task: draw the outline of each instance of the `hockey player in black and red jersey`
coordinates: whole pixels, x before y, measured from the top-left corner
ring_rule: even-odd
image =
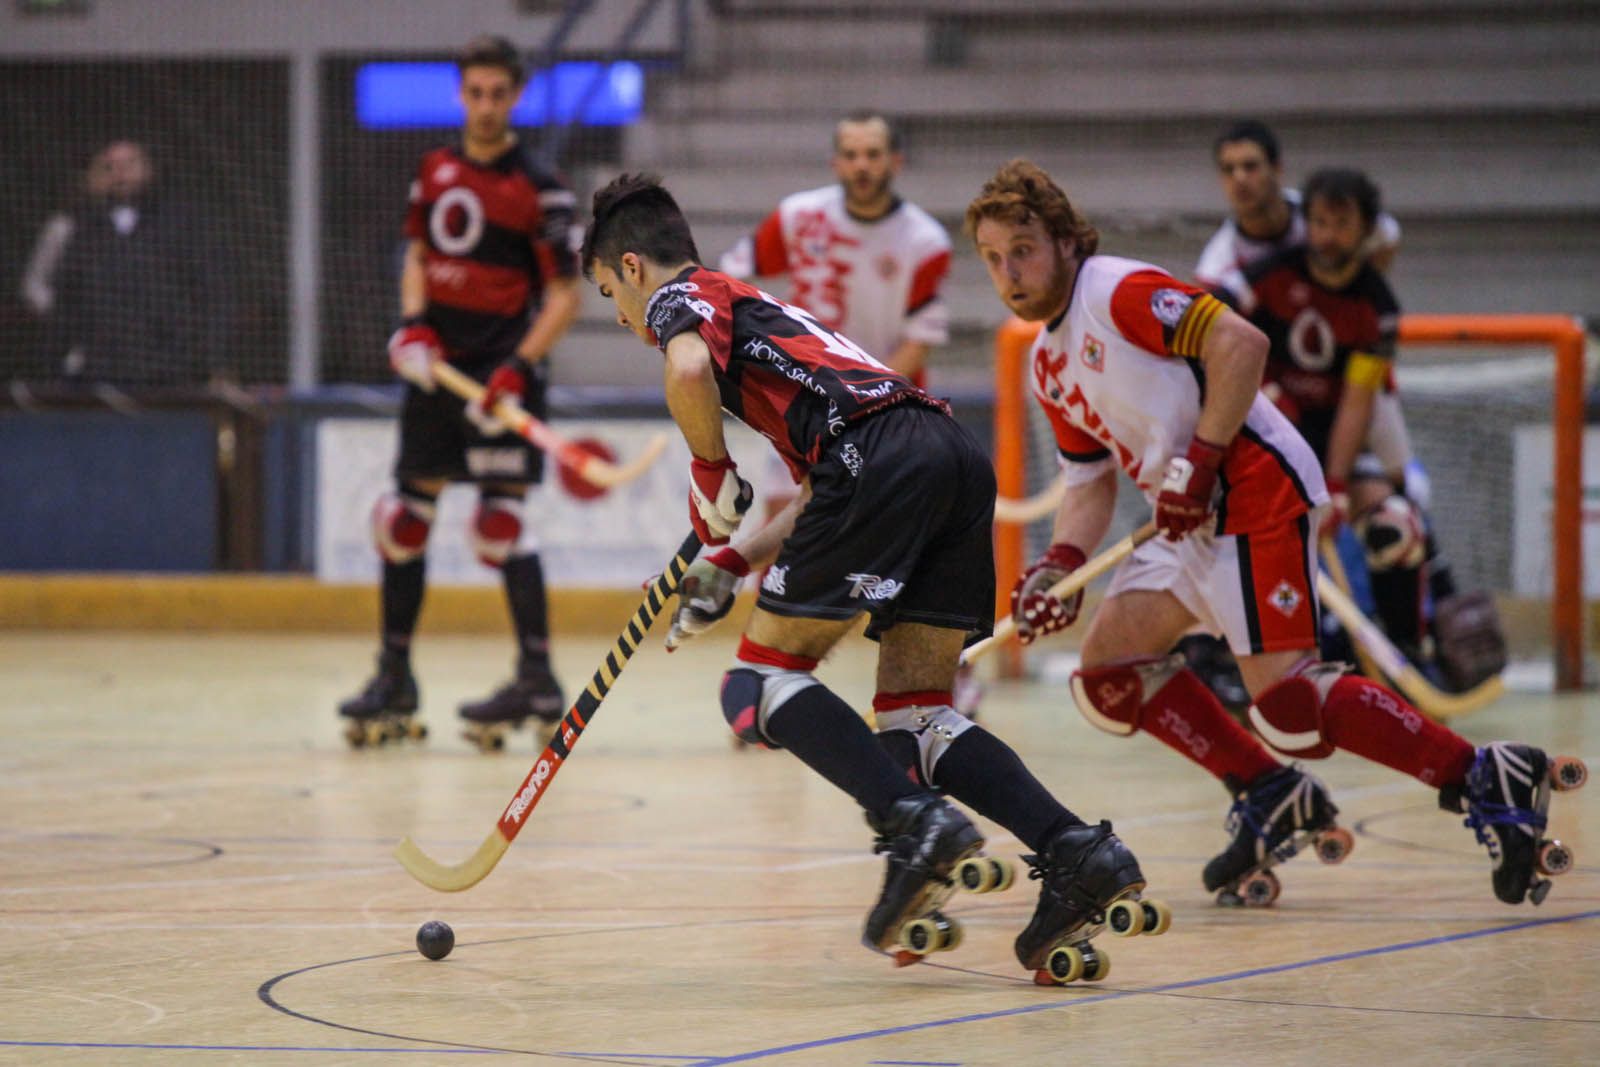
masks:
[[[1330,167],[1311,175],[1304,187],[1305,243],[1287,248],[1248,265],[1217,290],[1262,329],[1272,343],[1263,387],[1294,423],[1322,460],[1334,506],[1323,532],[1328,537],[1348,518],[1362,543],[1378,612],[1386,631],[1414,662],[1424,662],[1424,582],[1429,553],[1426,519],[1390,469],[1367,449],[1378,400],[1392,380],[1400,308],[1386,280],[1364,253],[1381,218],[1379,189],[1360,171]],[[1491,607],[1463,608],[1477,598],[1461,597],[1437,619],[1442,632],[1438,647],[1443,675],[1456,688],[1467,688],[1504,668],[1505,650]],[[1463,609],[1486,617],[1489,626],[1460,627]]]
[[[1086,825],[1051,796],[1004,743],[951,708],[951,688],[963,643],[991,630],[994,595],[991,530],[995,484],[987,455],[936,400],[807,313],[730,276],[702,267],[686,221],[669,193],[652,176],[623,176],[596,194],[580,261],[626,329],[664,353],[666,403],[693,453],[689,513],[709,553],[688,570],[669,642],[682,642],[727,614],[739,576],[771,563],[733,666],[723,677],[720,704],[733,731],[747,740],[790,751],[861,805],[888,861],[885,883],[862,933],[867,946],[888,951],[907,921],[929,916],[949,890],[951,872],[984,842],[973,823],[933,792],[942,791],[1005,827],[1036,852],[1029,860],[1047,879],[1037,912],[1014,946],[1024,967],[1040,970],[1057,944],[1119,898],[1137,894],[1145,884],[1136,862],[1107,824]],[[732,546],[750,492],[724,447],[723,410],[768,438],[800,485],[796,499],[760,531]],[[817,664],[864,613],[879,647],[875,738],[853,709],[812,675]]]
[[[576,198],[563,181],[540,165],[510,127],[510,113],[525,86],[526,74],[514,46],[501,37],[480,37],[470,42],[458,60],[466,118],[460,142],[424,154],[412,185],[404,232],[409,240],[400,286],[402,323],[389,342],[390,363],[407,384],[401,416],[395,491],[380,500],[373,513],[374,540],[383,559],[381,645],[377,672],[360,693],[340,705],[352,743],[383,740],[408,722],[419,701],[408,655],[425,588],[425,554],[437,498],[449,482],[475,482],[480,496],[470,533],[479,560],[501,571],[518,644],[516,678],[491,696],[460,708],[473,738],[488,724],[558,719],[565,706],[549,665],[544,576],[537,553],[519,548],[525,490],[542,479],[544,456],[489,414],[502,397],[514,397],[536,416],[543,415],[547,356],[577,316],[581,300],[571,240]],[[487,385],[481,404],[467,405],[436,385],[432,366],[442,359]]]
[[[924,210],[901,196],[894,187],[904,165],[900,133],[883,114],[859,110],[838,121],[834,131],[831,162],[837,182],[787,195],[753,230],[719,259],[719,270],[739,278],[788,279],[787,301],[808,311],[825,327],[843,335],[920,388],[927,387],[926,361],[932,348],[948,342],[948,311],[941,293],[950,268],[951,243],[942,225]],[[974,670],[962,668],[955,682],[955,706],[967,716],[975,716],[983,692]]]
[[[1041,325],[1030,356],[1032,392],[1052,424],[1067,482],[1049,547],[1017,581],[1010,602],[1020,638],[1030,641],[1073,625],[1082,604],[1082,592],[1061,600],[1050,590],[1093,554],[1112,522],[1120,468],[1146,494],[1159,532],[1119,563],[1082,643],[1082,666],[1071,679],[1072,699],[1091,724],[1117,735],[1149,734],[1222,781],[1236,799],[1227,822],[1232,841],[1201,873],[1222,902],[1271,902],[1280,888],[1271,867],[1314,840],[1323,859],[1339,859],[1353,842],[1335,826],[1336,808],[1323,785],[1297,766],[1285,766],[1234,720],[1179,655],[1167,654],[1176,638],[1197,625],[1227,638],[1253,699],[1248,716],[1259,737],[1287,756],[1321,759],[1340,749],[1391,767],[1439,790],[1441,806],[1464,813],[1493,860],[1492,889],[1506,903],[1543,900],[1552,874],[1571,867],[1571,850],[1544,839],[1550,791],[1582,785],[1584,765],[1522,744],[1498,742],[1480,748],[1420,714],[1396,693],[1318,656],[1315,532],[1331,508],[1317,455],[1259,389],[1269,350],[1268,337],[1215,298],[1150,264],[1097,253],[1099,235],[1045,171],[1021,158],[1002,166],[968,207],[966,224],[999,298],[1018,317]],[[1344,472],[1366,428],[1355,406],[1334,419],[1331,471]],[[1313,255],[1331,254],[1321,235],[1319,187],[1309,187]],[[1373,355],[1357,361],[1356,379],[1369,388],[1382,372]]]

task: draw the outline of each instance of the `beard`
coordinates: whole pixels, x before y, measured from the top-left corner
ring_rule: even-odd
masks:
[[[847,203],[854,204],[870,203],[884,197],[889,191],[891,184],[891,177],[886,174],[878,179],[868,178],[861,180],[853,177],[841,183],[844,189]]]
[[[1317,269],[1330,274],[1341,274],[1350,268],[1358,258],[1358,250],[1334,249],[1319,250],[1314,248],[1308,248],[1307,255],[1310,265]]]
[[[1019,304],[1006,301],[1015,315],[1027,322],[1045,322],[1060,311],[1068,299],[1076,273],[1076,262],[1063,255],[1058,246],[1053,249],[1054,264],[1048,284],[1040,294]]]

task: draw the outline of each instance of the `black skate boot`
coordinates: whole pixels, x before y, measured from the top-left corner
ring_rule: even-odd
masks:
[[[504,748],[507,732],[522,727],[530,717],[538,722],[537,746],[541,748],[549,742],[565,710],[562,692],[551,671],[547,659],[523,656],[519,661],[516,678],[483,700],[460,705],[459,714],[466,722],[462,735],[485,751],[498,751]]]
[[[1113,832],[1110,822],[1103,821],[1096,825],[1079,824],[1060,831],[1048,842],[1042,854],[1023,856],[1030,869],[1029,878],[1041,880],[1039,899],[1030,922],[1015,940],[1015,954],[1024,968],[1035,972],[1035,982],[1042,985],[1065,984],[1081,978],[1095,982],[1110,973],[1110,954],[1089,944],[1092,937],[1108,927],[1118,936],[1164,933],[1171,923],[1170,911],[1159,901],[1139,899],[1146,881],[1134,856]]]
[[[1216,891],[1219,905],[1270,906],[1282,888],[1271,867],[1292,857],[1312,842],[1322,863],[1340,863],[1353,847],[1353,836],[1334,822],[1338,811],[1324,784],[1295,765],[1268,772],[1238,794],[1224,825],[1233,838],[1228,847],[1206,865],[1202,877],[1207,891]]]
[[[407,659],[394,652],[384,651],[379,654],[376,673],[358,694],[342,702],[338,709],[339,715],[348,719],[344,733],[347,742],[353,747],[377,746],[393,740],[424,738],[427,732],[426,725],[413,720],[419,705],[419,691]]]
[[[1560,842],[1544,838],[1551,788],[1562,791],[1580,788],[1588,775],[1582,761],[1569,757],[1552,757],[1532,746],[1497,741],[1479,749],[1463,785],[1442,788],[1440,795],[1440,807],[1466,815],[1465,825],[1473,829],[1479,842],[1487,848],[1493,864],[1492,883],[1496,896],[1505,903],[1518,904],[1526,897],[1535,905],[1541,904],[1552,885],[1547,877],[1565,873],[1574,863],[1572,850]]]
[[[880,823],[869,815],[866,821],[877,834],[873,852],[887,854],[884,884],[864,926],[862,940],[867,947],[888,953],[900,942],[897,964],[914,962],[927,952],[956,947],[960,938],[959,926],[937,910],[957,887],[951,871],[982,848],[984,840],[977,828],[958,810],[932,794],[920,794],[896,800]]]

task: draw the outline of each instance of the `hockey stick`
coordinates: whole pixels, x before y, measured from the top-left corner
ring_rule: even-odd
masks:
[[[1053,481],[1037,493],[1024,498],[996,497],[994,517],[995,522],[1014,525],[1024,525],[1052,515],[1058,508],[1065,492],[1065,476],[1059,473]]]
[[[660,458],[668,443],[667,435],[659,434],[652,438],[634,460],[622,465],[614,464],[568,440],[525,410],[514,399],[506,398],[496,402],[493,414],[520,436],[549,454],[558,462],[592,485],[603,488],[613,488],[636,480]],[[451,392],[470,403],[479,403],[485,391],[485,386],[441,359],[433,364],[433,373],[436,380]]]
[[[408,837],[399,843],[394,854],[403,867],[422,884],[442,892],[464,891],[484,879],[496,866],[576,744],[629,659],[677,589],[684,572],[702,547],[699,537],[692,533],[681,545],[673,559],[649,587],[645,598],[583,691],[561,721],[554,736],[529,771],[492,830],[472,856],[458,865],[444,865],[429,857]]]
[[[1149,521],[1073,571],[1049,589],[1049,595],[1062,599],[1077,593],[1095,579],[1118,565],[1137,548],[1155,536],[1157,531],[1153,521]],[[1012,636],[1016,628],[1012,616],[1007,615],[996,621],[991,636],[967,648],[962,655],[962,664],[970,664],[998,647]]]
[[[1463,693],[1451,694],[1438,689],[1393,645],[1376,624],[1366,617],[1347,591],[1348,585],[1343,568],[1332,546],[1328,544],[1322,554],[1327,571],[1317,574],[1318,596],[1350,634],[1365,662],[1373,663],[1418,710],[1434,719],[1448,719],[1480,709],[1504,694],[1504,683],[1498,675]]]

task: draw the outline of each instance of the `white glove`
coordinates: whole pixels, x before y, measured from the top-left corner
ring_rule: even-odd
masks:
[[[740,582],[749,572],[749,565],[739,553],[731,548],[724,548],[710,555],[696,560],[686,571],[679,587],[678,602],[665,644],[668,651],[673,651],[686,640],[708,630],[727,615],[732,608]]]
[[[695,530],[706,547],[726,544],[741,522],[753,499],[753,488],[737,474],[736,466],[730,456],[711,462],[695,457],[691,465],[690,496],[690,517]]]
[[[409,322],[394,332],[388,343],[388,356],[394,373],[427,392],[433,392],[436,386],[432,365],[443,356],[443,346],[438,334],[432,327],[420,322]]]

